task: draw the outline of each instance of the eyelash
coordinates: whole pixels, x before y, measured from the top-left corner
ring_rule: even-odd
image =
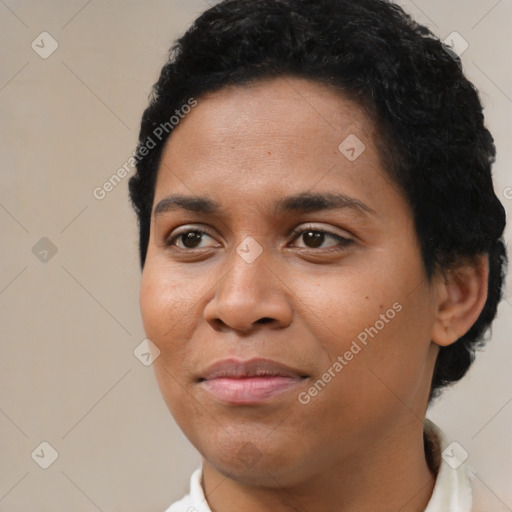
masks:
[[[299,239],[301,235],[307,232],[321,233],[337,241],[339,245],[329,247],[322,249],[325,251],[334,251],[339,250],[346,247],[350,245],[354,242],[353,240],[333,233],[329,231],[313,226],[308,226],[304,227],[298,228],[292,232],[293,240]],[[302,249],[308,249],[313,250],[317,248],[310,248],[306,247]]]
[[[338,245],[325,248],[323,248],[324,251],[341,250],[353,244],[354,240],[333,233],[314,226],[308,226],[304,227],[298,228],[292,232],[293,240],[298,239],[303,234],[307,232],[321,233],[338,241]],[[191,232],[195,233],[204,234],[212,238],[214,237],[207,232],[199,229],[189,229],[176,234],[171,238],[165,241],[165,247],[176,247],[174,243],[178,238]],[[195,249],[202,249],[200,248],[185,248],[177,247],[178,249],[186,251],[192,251]],[[313,250],[317,248],[304,247],[301,249],[308,249]]]

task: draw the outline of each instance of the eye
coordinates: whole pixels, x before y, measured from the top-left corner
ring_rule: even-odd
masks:
[[[175,234],[165,242],[165,246],[175,246],[181,249],[195,249],[205,247],[209,247],[218,246],[218,244],[207,246],[203,246],[199,245],[204,241],[205,237],[213,239],[209,234],[204,231],[198,230],[190,230],[182,231],[181,233]],[[179,245],[175,242],[182,243]]]
[[[308,227],[306,228],[298,229],[293,232],[294,240],[302,239],[304,244],[303,248],[309,248],[313,249],[320,248],[335,248],[337,247],[341,249],[352,244],[353,240],[331,232],[315,227]],[[326,240],[330,240],[334,242],[326,246],[322,246]]]

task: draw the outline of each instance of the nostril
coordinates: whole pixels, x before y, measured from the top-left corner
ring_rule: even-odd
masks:
[[[273,319],[269,317],[264,317],[260,319],[255,323],[266,324],[273,321]]]

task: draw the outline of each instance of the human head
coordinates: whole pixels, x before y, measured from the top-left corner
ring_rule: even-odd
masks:
[[[416,23],[394,4],[381,0],[225,0],[206,11],[174,46],[155,86],[150,104],[144,113],[139,137],[137,174],[130,180],[130,195],[139,219],[141,267],[145,263],[155,183],[163,148],[172,134],[172,128],[159,139],[153,133],[193,98],[200,102],[202,96],[230,86],[249,84],[260,79],[282,76],[300,77],[334,87],[362,107],[378,128],[381,139],[377,141],[389,178],[403,190],[411,206],[426,273],[429,279],[437,272],[454,268],[460,260],[487,253],[489,261],[488,297],[482,312],[472,327],[457,342],[439,349],[429,398],[434,398],[443,387],[462,378],[473,361],[474,353],[495,316],[501,293],[506,256],[502,238],[505,222],[504,210],[493,191],[491,169],[495,155],[493,140],[485,125],[477,91],[463,75],[461,63],[424,27]],[[141,152],[150,136],[156,143],[147,155]]]

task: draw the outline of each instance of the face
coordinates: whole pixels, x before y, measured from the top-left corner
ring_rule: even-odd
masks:
[[[325,86],[303,79],[287,77],[227,88],[199,99],[196,107],[182,120],[166,144],[158,173],[147,257],[142,277],[140,300],[146,336],[161,350],[154,366],[161,393],[178,424],[206,461],[222,473],[243,481],[272,485],[271,474],[282,483],[297,483],[339,463],[355,463],[377,440],[423,422],[436,352],[431,336],[435,315],[435,294],[427,282],[409,204],[384,169],[375,145],[379,135],[371,121],[357,105]]]

